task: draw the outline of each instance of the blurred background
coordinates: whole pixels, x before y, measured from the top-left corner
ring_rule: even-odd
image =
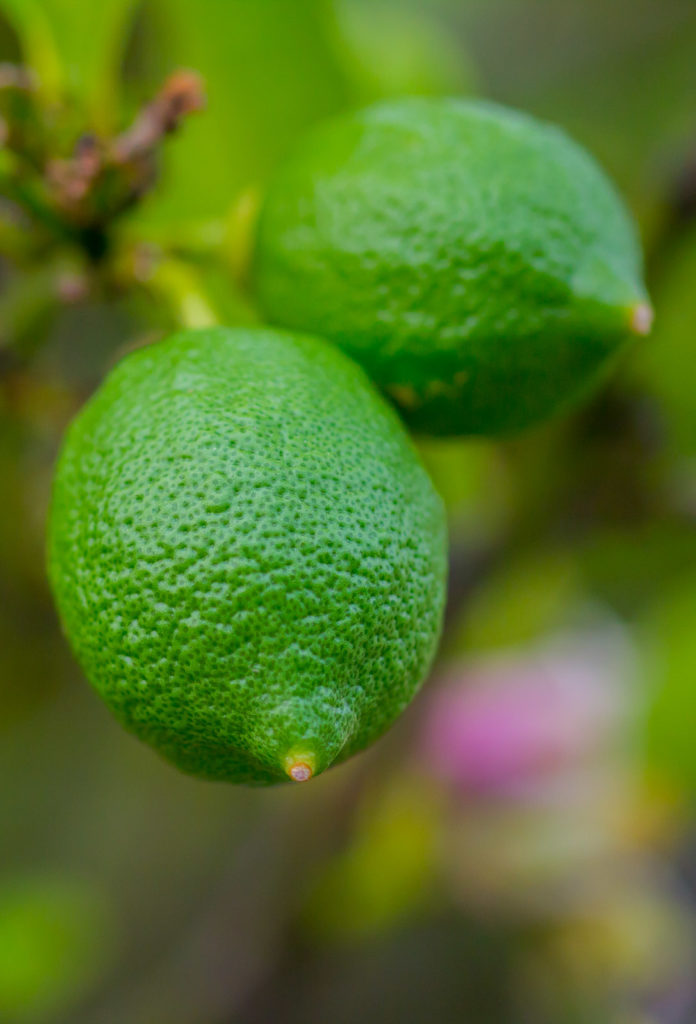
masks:
[[[350,1024],[358,1020],[407,1024],[693,1024],[696,1012],[696,5],[692,0],[95,0],[0,0],[0,217],[0,1020],[5,1024]],[[408,713],[375,748],[304,787],[254,791],[188,780],[121,730],[90,690],[62,640],[44,575],[43,534],[52,466],[64,426],[120,355],[183,322],[253,320],[243,287],[246,243],[264,180],[304,127],[330,113],[386,96],[415,93],[483,95],[557,121],[592,150],[616,180],[641,224],[657,320],[654,335],[631,348],[610,383],[578,414],[508,443],[426,442],[422,453],[447,502],[453,546],[447,628],[434,674]],[[115,168],[98,168],[99,140],[116,136],[123,158]]]

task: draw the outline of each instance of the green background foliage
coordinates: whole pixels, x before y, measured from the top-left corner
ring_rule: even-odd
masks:
[[[0,1019],[11,1024],[262,1024],[352,1024],[357,1019],[518,1024],[687,1024],[694,1019],[695,907],[696,688],[696,426],[692,367],[696,341],[696,7],[691,0],[108,0],[1,0],[0,59],[31,64],[48,110],[64,109],[63,157],[82,131],[121,132],[176,68],[195,68],[205,80],[209,103],[161,147],[158,187],[116,223],[113,251],[126,263],[134,245],[167,256],[151,279],[74,295],[69,287],[85,273],[84,256],[70,247],[26,252],[31,237],[0,184]],[[603,161],[640,221],[657,319],[653,336],[634,345],[602,392],[576,414],[507,443],[427,441],[423,455],[447,504],[452,544],[450,613],[440,664],[414,707],[376,748],[305,787],[262,794],[185,779],[120,730],[86,685],[62,640],[44,577],[44,523],[54,457],[68,421],[121,353],[170,329],[186,310],[239,323],[255,319],[242,288],[246,235],[264,180],[301,131],[325,116],[380,96],[473,92],[558,121]],[[563,667],[568,688],[593,700],[552,723],[556,745],[540,764],[515,763],[503,789],[473,781],[453,786],[432,773],[434,754],[421,735],[436,700],[461,678],[493,702],[493,737],[508,750],[531,701],[518,701],[540,660]]]

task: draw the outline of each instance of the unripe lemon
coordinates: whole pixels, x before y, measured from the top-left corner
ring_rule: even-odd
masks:
[[[361,749],[382,733],[412,698],[432,662],[440,628],[445,589],[446,543],[443,507],[401,423],[356,365],[324,341],[267,330],[214,329],[183,332],[123,359],[69,428],[56,472],[49,529],[49,573],[65,630],[90,681],[122,723],[185,771],[207,778],[261,784],[306,779]]]
[[[270,322],[328,337],[361,363],[375,382],[397,402],[413,429],[429,434],[508,434],[547,418],[582,395],[631,333],[647,333],[652,316],[641,281],[641,253],[634,227],[617,193],[592,158],[560,131],[524,115],[487,103],[453,99],[405,99],[381,103],[325,124],[306,137],[271,182],[259,222],[252,272],[258,303]]]

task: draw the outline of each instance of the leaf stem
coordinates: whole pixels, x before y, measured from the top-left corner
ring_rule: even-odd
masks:
[[[221,321],[220,315],[193,268],[181,261],[171,257],[166,257],[158,260],[143,282],[144,286],[167,306],[173,319],[179,326],[187,328],[200,328],[219,325]]]

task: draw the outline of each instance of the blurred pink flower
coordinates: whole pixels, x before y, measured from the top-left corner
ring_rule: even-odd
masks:
[[[465,790],[510,793],[537,783],[560,769],[577,765],[603,746],[608,746],[628,711],[623,689],[623,664],[618,660],[616,642],[584,638],[556,647],[459,664],[448,671],[427,707],[420,753],[430,773]]]

